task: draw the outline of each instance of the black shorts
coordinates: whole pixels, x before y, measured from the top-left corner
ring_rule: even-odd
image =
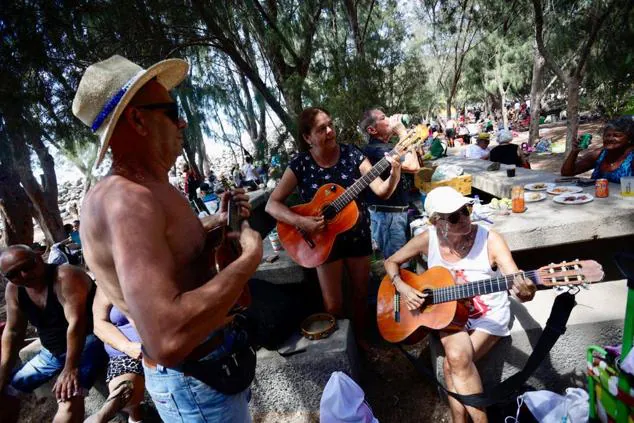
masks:
[[[363,231],[369,235],[361,234],[354,228],[337,236],[334,244],[326,263],[329,263],[346,258],[355,257],[362,257],[369,256],[372,252],[372,241],[368,231]]]
[[[455,134],[455,129],[451,128],[449,128],[445,130],[445,135],[449,138],[454,138]]]

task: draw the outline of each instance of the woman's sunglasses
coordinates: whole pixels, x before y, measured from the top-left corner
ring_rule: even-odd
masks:
[[[21,265],[3,274],[3,275],[7,280],[12,281],[23,272],[28,272],[33,270],[36,266],[36,262],[35,257]]]
[[[470,205],[466,205],[452,213],[441,217],[444,220],[450,223],[451,224],[457,224],[461,219],[463,217],[469,216],[471,213],[471,207]]]
[[[140,109],[151,110],[161,110],[174,124],[178,125],[180,119],[178,106],[176,102],[169,102],[165,103],[158,103],[143,105],[133,106]]]

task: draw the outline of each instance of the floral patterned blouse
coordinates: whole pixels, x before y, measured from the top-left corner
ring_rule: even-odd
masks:
[[[333,166],[325,168],[318,165],[309,152],[300,152],[291,159],[289,166],[298,180],[299,195],[304,202],[310,202],[319,188],[323,185],[329,183],[334,183],[346,188],[351,185],[362,176],[359,170],[360,165],[366,157],[356,146],[345,144],[339,144],[340,150],[340,157],[338,162]],[[362,194],[356,200],[360,214],[357,224],[350,230],[338,236],[338,240],[342,238],[349,241],[355,241],[370,242],[370,218]]]

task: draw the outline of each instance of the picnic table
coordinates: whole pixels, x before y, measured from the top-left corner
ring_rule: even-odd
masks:
[[[493,223],[479,222],[488,228],[492,228],[503,235],[512,251],[518,251],[593,240],[601,238],[612,238],[634,235],[634,199],[621,197],[619,184],[609,183],[610,196],[606,198],[596,198],[587,204],[571,205],[554,203],[552,194],[540,202],[526,203],[527,209],[524,213],[512,213],[508,215],[501,215],[484,213]],[[438,160],[439,164],[455,164],[463,167],[464,171],[472,175],[472,186],[497,197],[510,197],[511,186],[533,183],[551,183],[562,176],[555,173],[520,168],[516,168],[516,177],[508,178],[503,164],[500,171],[486,171],[491,162],[483,160],[450,157]],[[595,192],[594,186],[583,187],[583,192],[594,196]],[[572,185],[569,183],[560,183],[557,185]]]

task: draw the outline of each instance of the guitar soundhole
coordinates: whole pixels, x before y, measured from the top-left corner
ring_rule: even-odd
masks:
[[[323,214],[325,220],[328,221],[333,220],[337,213],[335,207],[330,204],[327,204],[322,210],[322,216]]]
[[[421,291],[425,294],[427,294],[427,297],[425,297],[425,301],[423,305],[423,308],[427,306],[432,305],[434,300],[433,297],[433,291],[430,289],[428,288]]]

